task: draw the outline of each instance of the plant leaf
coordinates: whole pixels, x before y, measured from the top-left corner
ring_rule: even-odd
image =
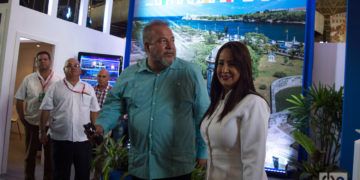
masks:
[[[293,136],[296,142],[300,144],[305,150],[308,154],[313,155],[317,150],[315,145],[313,141],[307,136],[301,132],[297,130],[293,132]]]

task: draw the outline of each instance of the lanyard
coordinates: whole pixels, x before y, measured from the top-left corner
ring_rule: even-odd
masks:
[[[66,81],[65,80],[64,78],[63,81],[67,88],[71,91],[75,93],[83,94],[87,94],[87,95],[89,94],[84,91],[85,89],[85,84],[82,83],[83,85],[82,91],[76,91],[70,88]]]
[[[42,91],[44,92],[50,82],[51,78],[52,79],[54,73],[52,70],[51,73],[47,78],[48,79],[44,80],[41,78],[39,72],[38,74],[38,78],[40,82],[42,87]]]

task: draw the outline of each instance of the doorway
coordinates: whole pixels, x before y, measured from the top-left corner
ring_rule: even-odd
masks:
[[[7,172],[5,176],[6,179],[24,179],[24,170],[25,148],[25,135],[24,128],[22,124],[18,118],[17,113],[15,107],[15,98],[12,105],[10,104],[10,108],[12,106],[12,112],[10,132],[9,146],[7,166]],[[41,51],[48,51],[52,56],[54,53],[54,45],[44,42],[34,40],[23,37],[20,37],[19,44],[18,55],[18,59],[17,63],[15,84],[14,91],[14,96],[23,79],[28,75],[36,71],[35,60],[37,53]],[[41,149],[39,149],[35,173],[36,179],[42,179],[43,173],[43,168],[41,158]]]

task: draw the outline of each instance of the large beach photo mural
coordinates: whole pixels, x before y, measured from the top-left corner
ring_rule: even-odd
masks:
[[[297,147],[294,147],[294,141],[291,134],[292,128],[286,109],[289,105],[286,100],[292,94],[300,94],[302,89],[302,75],[304,60],[304,49],[306,0],[136,0],[135,4],[132,35],[130,65],[146,56],[143,49],[141,35],[144,25],[151,20],[160,19],[168,22],[174,34],[178,57],[197,64],[201,67],[204,78],[209,88],[214,69],[215,56],[219,47],[227,41],[240,41],[246,43],[250,51],[253,62],[253,75],[257,89],[268,101],[271,106],[272,113],[269,124],[266,161],[265,166],[268,171],[285,172],[290,158],[297,159]]]

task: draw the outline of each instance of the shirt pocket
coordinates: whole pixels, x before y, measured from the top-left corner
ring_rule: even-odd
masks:
[[[26,97],[30,99],[37,98],[38,98],[40,92],[42,91],[41,88],[35,86],[31,86],[27,88],[26,93]]]
[[[187,109],[192,108],[192,106],[194,102],[194,89],[189,83],[179,82],[181,81],[176,81],[172,84],[173,92],[172,97],[175,98],[175,109]]]
[[[139,108],[143,106],[146,103],[148,95],[149,94],[146,94],[150,92],[143,89],[147,87],[142,87],[144,86],[134,84],[129,90],[125,91],[124,95],[123,96],[125,99],[126,103],[129,109],[130,108]]]
[[[86,94],[82,94],[82,104],[87,107],[90,107],[91,103],[92,96]]]

